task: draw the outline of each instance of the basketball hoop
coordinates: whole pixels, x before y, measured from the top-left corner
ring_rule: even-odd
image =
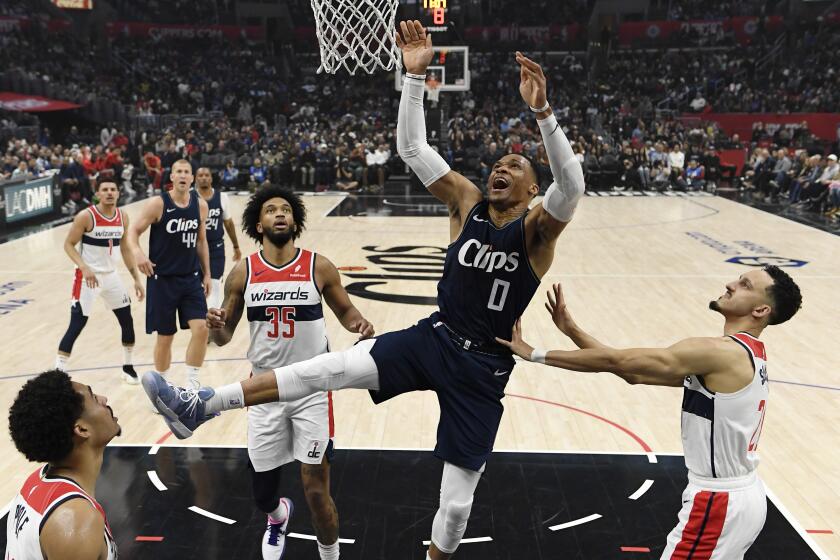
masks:
[[[310,0],[316,21],[316,32],[319,43],[321,62],[318,73],[324,72],[335,74],[342,66],[353,76],[358,69],[370,74],[378,68],[388,71],[394,69],[400,60],[400,52],[395,42],[395,17],[399,0]]]

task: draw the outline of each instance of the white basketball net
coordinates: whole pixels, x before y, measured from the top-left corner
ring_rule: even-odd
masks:
[[[316,32],[319,43],[321,62],[318,72],[336,73],[342,66],[352,75],[359,69],[371,75],[378,67],[389,72],[399,63],[400,53],[395,41],[395,17],[399,0],[310,0],[316,19]]]

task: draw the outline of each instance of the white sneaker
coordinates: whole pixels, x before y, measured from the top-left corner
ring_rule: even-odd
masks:
[[[285,543],[287,530],[294,508],[292,500],[287,498],[281,498],[280,501],[286,504],[288,513],[285,521],[281,524],[273,524],[269,518],[267,523],[267,527],[262,540],[262,556],[263,560],[279,560],[283,558],[285,551]]]

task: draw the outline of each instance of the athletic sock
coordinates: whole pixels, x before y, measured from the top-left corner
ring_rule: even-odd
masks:
[[[127,365],[129,366],[133,365],[132,352],[133,354],[133,346],[123,346],[123,366]]]
[[[244,395],[241,383],[237,382],[232,384],[226,385],[215,389],[215,394],[205,403],[205,413],[210,414],[226,410],[244,407]]]
[[[268,514],[269,522],[273,524],[281,524],[285,522],[288,516],[288,509],[284,501],[280,500],[278,504],[277,508]]]
[[[200,367],[191,366],[187,365],[186,368],[187,372],[188,382],[193,388],[198,389],[200,386],[199,378],[198,376]]]
[[[321,560],[339,560],[339,543],[337,539],[333,544],[329,545],[325,545],[318,541],[317,540],[319,554]]]
[[[67,362],[70,356],[57,355],[54,368],[63,372],[66,372],[67,366]]]

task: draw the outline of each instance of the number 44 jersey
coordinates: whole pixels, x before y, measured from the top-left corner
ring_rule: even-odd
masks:
[[[526,250],[524,225],[526,214],[500,228],[494,226],[488,214],[488,201],[482,201],[472,208],[465,220],[461,234],[447,249],[444,272],[438,286],[438,305],[444,322],[451,328],[467,338],[484,343],[495,343],[495,336],[510,340],[513,325],[525,310],[540,284],[540,280],[531,267]]]

